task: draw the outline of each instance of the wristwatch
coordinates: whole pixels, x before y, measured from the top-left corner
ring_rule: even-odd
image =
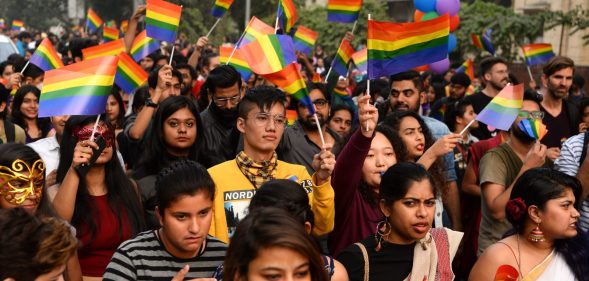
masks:
[[[145,106],[150,107],[157,108],[158,104],[154,102],[153,102],[151,98],[147,98],[145,102]]]

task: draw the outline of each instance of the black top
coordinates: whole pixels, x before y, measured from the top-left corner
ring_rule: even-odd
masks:
[[[470,101],[476,114],[479,114],[489,103],[493,98],[486,95],[481,91],[477,91],[477,92],[471,95],[465,97],[464,99]],[[492,137],[491,133],[488,129],[485,123],[479,121],[479,127],[475,129],[470,130],[471,134],[476,137],[480,140],[488,139]]]
[[[369,280],[374,281],[384,280],[391,281],[399,280],[400,281],[404,280],[411,272],[413,262],[415,243],[407,245],[402,245],[394,244],[382,241],[382,249],[378,252],[375,251],[376,243],[374,236],[372,236],[360,241],[366,248],[369,259]],[[347,270],[350,281],[364,281],[364,270],[365,262],[361,251],[358,246],[353,244],[340,253],[336,260],[341,262]]]
[[[563,100],[560,114],[557,116],[553,116],[545,110],[544,106],[540,106],[541,110],[545,112],[544,117],[542,121],[546,125],[548,132],[542,139],[541,143],[545,145],[549,148],[554,147],[559,147],[560,149],[562,143],[568,138],[574,134],[571,132],[569,124],[574,120],[570,120],[567,108]]]

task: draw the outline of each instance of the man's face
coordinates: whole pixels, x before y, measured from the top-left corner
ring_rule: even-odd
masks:
[[[502,90],[509,82],[509,76],[508,78],[509,72],[506,64],[501,63],[496,63],[488,72],[483,75],[488,85],[492,87],[497,91]]]
[[[514,122],[511,127],[512,135],[520,141],[526,143],[530,143],[535,141],[535,139],[529,136],[519,128],[518,124],[525,118],[518,116]],[[524,100],[522,104],[522,109],[521,107],[520,112],[529,112],[529,118],[532,118],[532,114],[536,112],[541,112],[539,105],[535,102],[528,100]]]
[[[210,71],[214,69],[220,65],[220,58],[221,57],[217,56],[209,59],[209,66],[206,68],[204,70],[207,76]]]
[[[9,79],[12,74],[14,73],[13,66],[14,65],[7,65],[4,70],[1,74],[1,78],[4,79]]]
[[[221,88],[217,87],[214,94],[212,96],[212,102],[223,112],[227,113],[231,112],[235,112],[240,101],[243,96],[243,91],[241,91],[239,87],[237,82],[230,87],[226,88]]]
[[[266,110],[261,110],[260,108],[256,107],[249,112],[246,118],[239,117],[237,120],[237,128],[244,136],[244,147],[258,153],[272,153],[277,147],[283,134],[286,125],[285,108],[284,104],[278,102],[273,104],[271,108]]]
[[[317,115],[321,126],[325,125],[326,121],[329,116],[330,106],[329,108],[329,103],[321,91],[317,89],[313,89],[309,94],[309,96],[315,106]],[[316,130],[317,126],[314,116],[310,114],[310,113],[306,106],[301,103],[300,102],[297,108],[298,120],[304,128]]]
[[[145,58],[141,59],[140,64],[141,68],[145,70],[146,71],[148,71],[152,69],[154,62],[151,57],[143,57]]]
[[[190,89],[194,86],[193,81],[194,83],[192,76],[191,78],[190,72],[189,70],[185,68],[180,68],[182,69],[178,69],[178,70],[182,75],[183,82],[185,86],[190,88]]]
[[[573,68],[565,68],[555,72],[549,76],[542,75],[543,86],[548,89],[548,93],[555,99],[562,99],[567,96],[572,84],[573,76]]]
[[[458,84],[451,83],[449,86],[450,92],[450,97],[453,99],[460,99],[465,96],[466,91],[466,87],[462,85]]]
[[[423,93],[418,90],[415,84],[412,80],[403,80],[401,81],[395,81],[392,83],[391,92],[389,97],[389,101],[392,111],[406,111],[408,110],[417,112],[420,105]]]
[[[57,136],[61,136],[63,133],[65,125],[70,116],[68,115],[63,115],[59,116],[52,116],[51,119],[51,123],[53,127],[55,130]]]

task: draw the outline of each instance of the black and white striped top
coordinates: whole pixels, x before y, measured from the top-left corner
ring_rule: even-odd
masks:
[[[584,132],[568,138],[562,145],[560,156],[554,161],[554,168],[559,171],[571,176],[576,176],[577,173],[580,166],[580,160],[583,148],[584,140]],[[579,220],[579,225],[583,231],[587,231],[589,228],[589,198],[583,201],[580,212],[581,216]]]
[[[104,273],[103,280],[163,280],[170,281],[187,263],[191,268],[185,279],[197,278],[212,277],[219,265],[223,264],[228,245],[211,236],[207,237],[205,246],[196,257],[189,259],[182,259],[172,256],[165,248],[157,234],[157,230],[151,230],[145,232],[139,233],[136,237],[121,244],[113,256]]]

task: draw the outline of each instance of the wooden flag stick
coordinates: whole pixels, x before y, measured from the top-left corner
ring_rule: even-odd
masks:
[[[460,135],[464,134],[474,122],[475,120],[476,122],[476,119],[472,119],[474,120],[471,120],[463,130],[459,133]]]
[[[313,115],[316,122],[316,123],[320,137],[322,144],[323,147],[325,147],[325,141],[322,130],[321,125],[319,121],[317,113],[315,112]]]
[[[94,141],[94,136],[96,132],[98,124],[99,124],[100,118],[100,113],[99,115],[98,113],[97,118],[93,127],[92,133],[90,137],[90,141]]]
[[[171,52],[169,61],[169,65],[171,65],[172,62],[175,49],[175,43],[173,43],[173,47]]]
[[[206,35],[207,39],[220,21],[221,21],[222,17],[220,17],[220,19],[219,17],[211,28]]]

